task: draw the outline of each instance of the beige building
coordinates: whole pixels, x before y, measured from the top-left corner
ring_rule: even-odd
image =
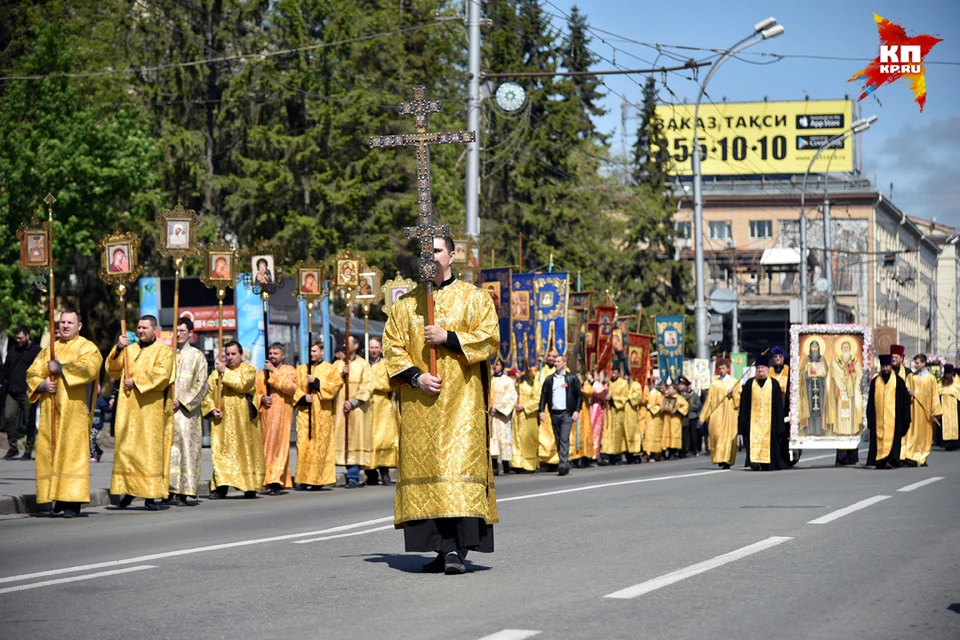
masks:
[[[826,301],[821,207],[826,186],[831,208],[832,246],[831,258],[838,321],[896,327],[908,353],[936,351],[957,356],[959,266],[955,230],[910,218],[861,177],[831,176],[826,185],[823,176],[811,175],[805,190],[808,224],[809,306],[810,322],[824,322]],[[704,181],[704,231],[708,305],[710,293],[719,288],[735,289],[738,295],[740,350],[758,352],[774,344],[787,345],[790,324],[800,322],[799,293],[799,230],[801,183],[800,177],[781,180]],[[687,190],[677,213],[680,253],[693,267],[692,222],[692,198]],[[732,334],[731,316],[726,315],[721,349],[730,350]]]

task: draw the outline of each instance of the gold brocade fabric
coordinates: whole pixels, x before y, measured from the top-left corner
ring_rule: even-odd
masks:
[[[626,452],[633,454],[640,454],[642,447],[642,440],[643,434],[642,425],[640,419],[640,409],[644,404],[644,387],[639,383],[635,381],[630,381],[628,401],[624,406],[625,412],[624,426],[626,443]]]
[[[437,347],[437,370],[442,383],[440,395],[432,396],[407,384],[400,387],[401,427],[397,489],[395,497],[395,523],[399,525],[409,520],[455,517],[483,518],[488,525],[498,522],[491,461],[489,456],[485,398],[481,370],[489,368],[488,361],[497,353],[500,338],[497,314],[490,295],[471,284],[457,280],[434,293],[436,326],[456,333],[463,354],[452,352],[441,346]],[[423,372],[428,371],[428,350],[424,336],[424,320],[426,313],[426,292],[422,285],[401,298],[393,307],[384,329],[384,355],[388,372],[393,377],[413,366]]]
[[[663,397],[662,393],[656,389],[651,389],[647,397],[647,410],[650,415],[650,419],[644,431],[642,443],[642,450],[648,454],[658,454],[662,452],[662,434],[663,424],[661,412]]]
[[[332,485],[336,484],[336,463],[333,438],[334,434],[334,400],[343,383],[338,369],[332,363],[322,362],[313,366],[312,373],[319,385],[319,392],[309,392],[312,397],[310,405],[311,415],[303,404],[297,404],[297,467],[294,476],[297,483],[315,486]],[[295,402],[299,403],[308,394],[307,381],[307,365],[300,365],[297,369],[298,384]]]
[[[371,458],[368,466],[373,469],[384,467],[395,468],[397,464],[397,452],[399,437],[399,418],[394,402],[394,388],[388,375],[383,357],[371,366],[372,394],[369,401],[369,408],[366,415],[371,436]]]
[[[504,374],[493,377],[491,382],[492,400],[491,405],[495,412],[490,418],[490,452],[492,457],[497,457],[502,461],[512,462],[513,456],[513,417],[518,398],[515,380]]]
[[[169,488],[170,492],[189,496],[196,496],[201,473],[202,449],[202,430],[200,408],[207,391],[207,363],[204,355],[198,348],[186,345],[176,353],[176,371],[175,380],[176,398],[181,406],[174,413],[174,424],[170,460],[170,475]]]
[[[514,423],[514,454],[511,465],[515,468],[530,471],[536,471],[539,467],[539,424],[538,420],[539,402],[539,395],[535,381],[521,379],[516,387],[518,395],[516,417]]]
[[[772,412],[772,386],[770,382],[760,387],[755,380],[751,387],[750,428],[749,434],[750,460],[751,464],[770,464],[770,459]]]
[[[941,384],[940,392],[942,412],[942,440],[960,440],[960,433],[958,433],[958,401],[960,401],[960,380],[955,378],[953,384],[946,386]]]
[[[582,458],[593,458],[592,426],[590,420],[589,399],[593,394],[593,384],[581,382],[581,389],[583,396],[583,402],[579,412],[579,421],[573,423],[570,436],[570,444],[568,460],[574,460]]]
[[[115,416],[115,446],[111,490],[114,495],[129,495],[142,498],[165,499],[169,493],[170,457],[173,434],[172,389],[170,389],[174,365],[174,352],[165,344],[155,341],[146,348],[137,343],[126,347],[134,389],[128,393],[122,389],[124,373],[124,360],[122,352],[117,356],[115,350],[106,358],[106,372],[121,385]]]
[[[254,419],[250,418],[248,395],[256,408],[260,401],[256,394],[256,369],[248,363],[242,363],[235,369],[226,369],[222,378],[223,418],[218,420],[211,419],[211,452],[213,471],[212,489],[222,486],[232,486],[243,491],[257,491],[264,485],[265,467],[263,440],[260,432],[258,412],[254,411]],[[208,378],[208,392],[202,403],[202,415],[208,415],[216,408],[219,398],[219,373],[215,370]]]
[[[371,468],[372,441],[371,426],[366,415],[369,409],[369,403],[373,390],[373,379],[370,364],[365,360],[355,356],[349,367],[349,398],[359,402],[358,406],[349,412],[349,422],[343,411],[343,406],[346,399],[346,387],[341,387],[335,401],[335,447],[337,464],[347,466],[357,465],[365,469]],[[334,364],[342,375],[344,361],[340,360]],[[345,435],[350,436],[346,456],[344,456]]]
[[[938,383],[934,375],[925,368],[921,373],[909,376],[908,387],[915,392],[911,405],[911,422],[908,432],[902,439],[901,460],[912,460],[920,464],[925,464],[931,449],[933,438],[933,419],[942,415]]]
[[[689,412],[689,404],[682,395],[677,394],[672,397],[675,402],[674,413],[671,414],[661,411],[662,425],[661,445],[663,449],[682,449],[682,418]]]
[[[833,416],[834,420],[833,427],[835,435],[841,436],[858,435],[863,429],[863,414],[864,400],[862,387],[863,377],[862,367],[857,359],[852,356],[845,356],[841,355],[833,360],[831,364],[831,375],[829,379],[829,386],[831,398],[831,404],[834,408]]]
[[[39,385],[48,378],[49,348],[43,348],[29,368],[26,376],[27,392],[31,402],[40,401],[40,420],[37,434],[35,454],[36,482],[36,501],[41,504],[57,501],[79,502],[86,503],[90,501],[89,480],[89,438],[93,415],[92,407],[96,397],[96,385],[103,359],[96,346],[86,338],[78,337],[68,342],[56,341],[55,355],[62,368],[62,374],[56,377],[56,451],[52,451],[51,428],[52,394],[38,392]]]
[[[882,376],[876,376],[874,391],[874,405],[876,420],[875,424],[877,449],[876,454],[876,460],[886,460],[890,454],[896,429],[896,389],[897,381],[895,375],[891,375],[887,383],[883,382]]]
[[[735,378],[728,375],[723,378],[714,379],[708,391],[708,395],[700,414],[700,420],[709,423],[709,441],[711,452],[711,461],[716,464],[724,463],[734,466],[737,452],[738,413],[742,389]],[[731,398],[726,395],[732,387],[734,391]]]
[[[625,427],[626,407],[629,403],[630,391],[630,385],[623,377],[609,383],[609,398],[612,402],[612,406],[608,405],[606,409],[604,429],[602,434],[601,453],[608,455],[620,455],[626,451],[626,436]]]
[[[272,406],[266,407],[261,400],[260,409],[260,425],[263,442],[266,470],[264,485],[281,484],[283,488],[292,488],[292,479],[289,467],[290,438],[293,419],[294,398],[297,392],[297,373],[293,366],[284,364],[271,373],[269,379],[269,393],[272,399]],[[256,379],[256,393],[262,399],[268,392],[265,380],[265,371],[258,371]]]
[[[777,373],[772,365],[769,369],[769,377],[777,381],[781,389],[784,399],[789,397],[788,381],[789,379],[789,365],[784,364],[781,371]]]

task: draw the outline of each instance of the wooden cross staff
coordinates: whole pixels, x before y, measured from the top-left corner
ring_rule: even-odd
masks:
[[[371,148],[388,148],[414,145],[417,149],[418,204],[419,210],[417,227],[404,228],[405,238],[417,238],[420,243],[420,255],[419,278],[426,288],[427,304],[426,325],[434,325],[433,280],[437,273],[437,266],[433,254],[435,238],[449,236],[449,227],[433,225],[433,210],[429,153],[429,145],[436,144],[469,143],[475,142],[475,132],[467,131],[436,133],[427,131],[427,114],[442,112],[442,102],[426,100],[424,86],[415,86],[414,91],[414,102],[401,104],[398,109],[401,115],[414,115],[416,120],[416,133],[370,137]],[[432,376],[437,376],[436,348],[431,346],[429,352],[429,369]]]

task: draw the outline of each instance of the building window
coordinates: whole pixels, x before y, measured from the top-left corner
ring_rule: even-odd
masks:
[[[771,238],[773,234],[773,225],[771,220],[756,220],[754,221],[750,221],[750,237],[753,239]]]
[[[728,239],[732,237],[731,224],[729,221],[716,222],[712,221],[709,224],[709,235],[710,239]]]
[[[678,222],[676,224],[677,238],[689,239],[692,237],[691,226],[691,222]]]

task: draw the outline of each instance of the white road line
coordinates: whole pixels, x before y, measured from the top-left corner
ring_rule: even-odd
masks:
[[[116,575],[156,568],[154,565],[141,565],[123,569],[101,572],[97,573],[50,580],[0,589],[0,594],[22,591],[50,586]]]
[[[752,555],[786,542],[792,539],[791,537],[771,537],[759,542],[691,566],[604,596],[608,598],[621,599],[632,599],[718,567]]]
[[[944,479],[943,477],[931,477],[931,478],[906,486],[898,490],[898,492],[910,492],[914,490],[933,483],[938,481]]]
[[[395,526],[393,524],[372,529],[354,532],[333,535],[303,540],[294,541],[293,544],[302,544],[348,537],[363,535],[380,531],[389,530],[394,530]]]
[[[855,512],[892,497],[885,495],[879,495],[858,502],[838,510],[834,511],[814,520],[808,522],[807,524],[826,524],[831,522],[851,513]]]
[[[497,504],[508,502],[577,492],[609,487],[622,486],[644,483],[703,476],[719,473],[723,473],[726,471],[720,469],[708,471],[675,475],[646,478],[624,481],[605,483],[552,491],[505,498],[497,498]]]
[[[829,454],[822,455],[811,457],[801,457],[797,464],[807,461],[811,461],[829,458],[834,458],[836,454],[834,452]],[[868,453],[868,449],[858,449],[858,453],[862,453],[864,454]]]
[[[535,630],[505,629],[499,632],[484,637],[479,640],[524,640],[540,634],[542,631]]]

